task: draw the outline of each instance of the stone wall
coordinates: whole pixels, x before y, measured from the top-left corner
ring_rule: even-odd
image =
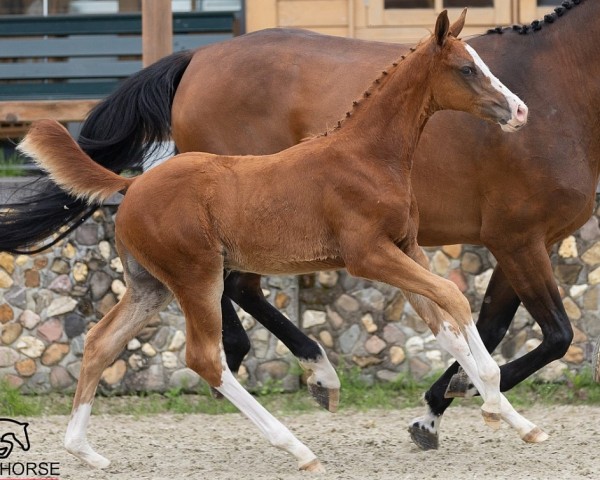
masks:
[[[26,392],[68,391],[73,390],[78,376],[86,331],[116,303],[124,291],[121,265],[113,246],[115,207],[104,207],[67,239],[47,252],[33,256],[0,254],[0,375]],[[402,296],[392,287],[351,277],[344,271],[292,277],[272,277],[263,279],[263,288],[267,298],[308,333],[324,345],[334,364],[360,367],[366,380],[393,381],[402,372],[418,378],[448,365],[449,357],[439,349],[431,334]],[[600,334],[600,233],[595,215],[576,235],[568,238],[555,248],[552,255],[556,276],[560,283],[565,306],[576,332],[574,342],[566,356],[540,372],[542,378],[550,380],[561,379],[564,369],[575,371],[589,364],[595,340]],[[185,366],[185,325],[175,301],[150,323],[103,374],[100,392],[164,391],[174,387],[196,388],[199,378]],[[246,359],[240,374],[250,388],[281,388],[292,390],[298,387],[298,366],[285,346],[247,314],[240,311],[242,322],[252,341],[252,350]],[[470,300],[476,316],[495,261],[485,249],[462,245],[427,250],[433,271],[454,281]],[[507,336],[495,355],[499,362],[510,360],[535,347],[541,340],[540,330],[525,310],[520,308]]]

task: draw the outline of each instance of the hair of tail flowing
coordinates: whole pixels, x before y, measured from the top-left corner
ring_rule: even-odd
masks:
[[[123,177],[95,162],[81,148],[60,123],[54,120],[40,120],[32,125],[27,135],[16,148],[30,157],[49,174],[50,179],[63,190],[76,198],[84,201],[91,205],[101,204],[117,192],[125,192],[134,180]]]
[[[182,76],[193,56],[193,51],[183,51],[166,57],[133,75],[122,83],[116,90],[93,109],[83,124],[78,142],[82,150],[97,163],[114,172],[141,167],[152,152],[158,147],[158,142],[169,140],[171,129],[171,108],[174,95]],[[46,174],[11,195],[18,200],[0,206],[0,250],[15,253],[37,253],[55,244],[75,229],[93,213],[97,206],[66,192],[56,185]]]

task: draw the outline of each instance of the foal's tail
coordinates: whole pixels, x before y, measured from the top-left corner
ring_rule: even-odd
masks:
[[[171,109],[174,96],[180,80],[193,56],[193,51],[176,52],[160,60],[125,80],[116,90],[93,109],[82,127],[78,142],[82,149],[97,163],[114,172],[140,167],[157,146],[157,142],[169,140],[171,132]],[[68,194],[46,177],[42,177],[11,194],[8,202],[0,206],[0,251],[19,253],[36,253],[53,245],[76,228],[93,213],[97,206]],[[65,226],[52,240],[46,241]]]
[[[134,180],[121,176],[95,162],[90,156],[86,154],[63,126],[55,120],[41,120],[33,124],[25,137],[16,149],[33,159],[37,165],[47,172],[53,182],[71,196],[83,201],[88,205],[95,208],[117,192],[124,193]]]

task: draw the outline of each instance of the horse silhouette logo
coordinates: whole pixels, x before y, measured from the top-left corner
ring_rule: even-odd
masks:
[[[8,418],[0,418],[0,459],[4,459],[8,458],[16,444],[24,451],[29,451],[30,445],[27,429],[29,423],[24,423]]]

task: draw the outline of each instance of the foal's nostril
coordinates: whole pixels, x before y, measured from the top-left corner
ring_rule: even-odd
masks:
[[[528,112],[528,108],[523,104],[519,105],[518,105],[516,113],[516,119],[521,123],[525,123],[527,120]]]

